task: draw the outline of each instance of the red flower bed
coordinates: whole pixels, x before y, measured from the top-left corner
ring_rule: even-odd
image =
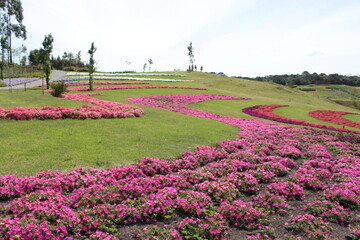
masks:
[[[289,124],[301,125],[305,126],[314,127],[331,130],[343,131],[347,132],[360,133],[359,131],[354,131],[341,128],[338,128],[330,126],[317,124],[312,123],[300,120],[285,118],[287,117],[280,116],[272,112],[275,108],[287,106],[289,105],[258,105],[251,107],[242,109],[242,113],[243,112],[252,116],[256,117],[270,120]]]
[[[345,126],[357,128],[360,128],[360,123],[353,122],[349,120],[342,117],[342,115],[347,114],[357,114],[355,113],[346,112],[338,111],[326,111],[319,110],[315,111],[309,112],[309,116],[319,120],[328,122]]]
[[[63,98],[80,101],[90,102],[88,103],[96,104],[96,106],[85,105],[81,107],[68,108],[47,106],[40,108],[28,108],[16,107],[9,109],[4,109],[0,108],[0,119],[26,120],[35,119],[43,120],[48,119],[64,119],[68,118],[77,119],[83,119],[90,118],[94,119],[103,118],[115,118],[138,117],[144,114],[144,112],[141,108],[121,103],[114,102],[96,99],[91,97],[91,95],[102,95],[98,93],[78,93],[76,94],[63,94]]]

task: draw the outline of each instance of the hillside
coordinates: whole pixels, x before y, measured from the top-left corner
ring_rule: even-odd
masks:
[[[78,167],[87,167],[108,168],[136,162],[144,156],[159,158],[170,158],[179,156],[184,151],[191,150],[200,145],[212,145],[216,142],[226,139],[236,137],[238,131],[236,127],[210,120],[194,118],[189,116],[151,108],[143,107],[146,112],[144,116],[136,119],[106,119],[79,121],[68,119],[57,121],[2,121],[0,149],[4,149],[0,158],[1,165],[0,174],[8,174],[27,175],[50,169],[65,171]],[[313,123],[342,127],[314,119],[308,116],[308,111],[323,110],[343,111],[356,113],[360,112],[350,108],[342,106],[312,94],[277,84],[252,81],[205,73],[195,72],[181,72],[175,74],[186,75],[171,77],[178,80],[194,80],[194,82],[167,82],[166,85],[204,88],[208,90],[178,89],[140,89],[102,90],[97,92],[104,94],[95,98],[119,102],[128,103],[125,99],[134,97],[176,94],[214,94],[250,98],[249,100],[235,101],[222,100],[193,103],[191,107],[210,112],[238,118],[254,119],[255,118],[240,111],[244,108],[256,105],[273,104],[289,105],[289,107],[277,108],[274,112],[280,115]],[[43,96],[40,88],[33,88],[26,91],[19,89],[12,92],[0,91],[0,107],[6,109],[14,107],[38,107],[47,106],[76,107],[84,104],[81,102],[52,97],[47,93]],[[151,76],[158,80],[170,78],[166,76]],[[359,122],[358,115],[352,115],[352,121]],[[165,84],[165,82],[143,81],[152,84]],[[12,159],[11,164],[7,159]]]

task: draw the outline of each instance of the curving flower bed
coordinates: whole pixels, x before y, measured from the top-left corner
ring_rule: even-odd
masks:
[[[76,94],[63,94],[63,98],[79,101],[83,101],[98,105],[96,106],[85,105],[81,107],[68,108],[47,106],[40,108],[28,108],[16,107],[9,109],[4,109],[0,108],[0,119],[24,120],[39,119],[37,120],[54,119],[64,119],[68,118],[75,119],[83,119],[90,118],[94,119],[103,118],[117,118],[138,117],[144,114],[144,112],[141,108],[121,103],[113,102],[109,101],[101,100],[91,97],[93,95],[102,95],[98,93],[80,93]]]
[[[0,239],[7,239],[175,239],[218,239],[343,239],[352,236],[354,240],[359,238],[360,180],[359,136],[354,134],[301,129],[255,120],[238,119],[199,111],[192,111],[187,105],[191,103],[210,100],[241,99],[227,96],[207,95],[168,95],[163,96],[135,98],[127,100],[143,105],[226,122],[238,126],[240,130],[238,138],[217,143],[214,147],[202,146],[193,151],[185,152],[178,159],[167,160],[144,158],[137,164],[107,170],[89,169],[79,169],[66,173],[56,171],[44,172],[28,177],[0,176]]]
[[[323,129],[340,131],[347,132],[360,133],[360,131],[347,130],[347,129],[342,128],[338,128],[330,126],[317,124],[312,123],[300,120],[285,118],[287,117],[280,116],[272,112],[275,108],[287,106],[289,105],[258,105],[251,107],[242,109],[242,112],[255,117],[261,118],[283,123],[299,125],[311,127],[314,127]]]
[[[326,111],[319,110],[315,111],[309,112],[309,116],[319,120],[328,122],[345,126],[357,128],[360,128],[360,123],[353,122],[347,119],[342,117],[342,115],[349,114],[357,114],[355,113],[346,112],[338,111]]]

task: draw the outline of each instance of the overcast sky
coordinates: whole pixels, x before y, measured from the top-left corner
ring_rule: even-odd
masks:
[[[24,12],[24,21],[27,31],[27,41],[16,41],[19,47],[22,43],[30,50],[41,47],[44,36],[50,33],[54,36],[53,56],[62,56],[64,52],[82,53],[82,60],[89,61],[88,49],[93,41],[98,49],[94,56],[97,61],[98,71],[120,71],[129,70],[142,71],[143,65],[151,58],[154,63],[151,70],[161,71],[186,70],[189,64],[187,47],[192,41],[195,55],[195,63],[198,67],[203,66],[205,72],[223,72],[230,76],[261,76],[277,74],[301,73],[305,71],[321,73],[336,73],[348,75],[360,75],[360,0],[354,0],[101,0],[22,0]]]

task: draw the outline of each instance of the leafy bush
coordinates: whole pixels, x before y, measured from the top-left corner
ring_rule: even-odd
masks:
[[[317,89],[308,87],[304,87],[302,88],[298,88],[299,90],[304,91],[317,91],[315,90]]]
[[[0,80],[0,87],[6,87],[8,85],[6,83]]]
[[[65,93],[67,90],[67,85],[63,82],[59,83],[51,83],[50,87],[52,87],[50,88],[54,90],[50,92],[51,95],[55,97],[61,97],[63,93]]]

